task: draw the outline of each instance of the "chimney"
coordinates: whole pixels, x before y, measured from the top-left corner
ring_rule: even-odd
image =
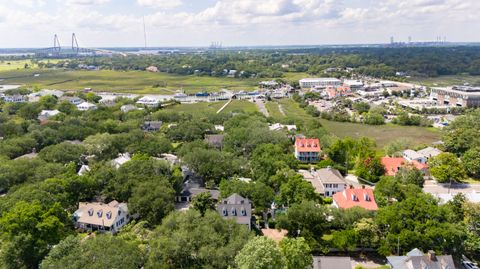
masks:
[[[432,261],[437,261],[435,252],[433,250],[429,250],[427,255],[428,255],[429,260]]]
[[[362,189],[365,189],[365,185],[362,185]]]
[[[353,185],[349,185],[350,190],[351,189],[354,189],[354,186]]]

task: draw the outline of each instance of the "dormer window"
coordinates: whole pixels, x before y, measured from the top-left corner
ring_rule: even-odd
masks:
[[[358,197],[354,194],[352,196],[352,201],[358,201]]]
[[[223,217],[224,216],[228,216],[228,212],[226,208],[224,207],[222,210]]]
[[[89,216],[93,216],[94,212],[93,208],[89,208],[91,209],[88,209],[88,212]]]
[[[241,214],[242,216],[246,216],[246,211],[244,207],[242,207],[241,210]]]
[[[100,219],[101,218],[103,214],[103,210],[99,210],[97,211],[97,215]]]
[[[106,213],[106,215],[107,219],[111,219],[112,217],[112,212],[110,211]]]
[[[365,194],[365,201],[371,201],[371,199],[369,195],[367,194]]]
[[[236,209],[234,208],[232,208],[231,212],[232,216],[236,216],[237,214],[236,213]]]

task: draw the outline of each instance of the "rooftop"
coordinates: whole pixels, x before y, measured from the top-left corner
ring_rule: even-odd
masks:
[[[348,209],[354,207],[361,207],[368,210],[379,210],[374,197],[373,190],[369,188],[350,188],[338,193],[333,195],[333,199],[336,204],[340,208]]]
[[[307,138],[297,138],[295,144],[296,151],[301,152],[320,152],[321,149],[319,139]]]
[[[109,227],[113,225],[117,217],[122,214],[126,214],[128,212],[128,208],[126,203],[120,203],[115,200],[107,204],[99,202],[91,202],[93,203],[83,202],[79,203],[79,209],[73,214],[77,218],[77,222],[90,224]]]

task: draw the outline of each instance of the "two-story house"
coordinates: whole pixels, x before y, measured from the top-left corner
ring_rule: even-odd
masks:
[[[130,216],[128,211],[128,207],[126,203],[120,203],[115,200],[107,204],[98,202],[87,203],[89,202],[80,202],[78,210],[77,209],[73,215],[76,228],[86,231],[91,231],[110,232],[114,233],[118,232],[120,228],[126,225],[130,220]]]
[[[307,138],[296,138],[295,145],[295,158],[301,162],[318,162],[320,159],[320,153],[321,149],[319,141],[319,139]]]
[[[252,203],[250,200],[243,197],[237,194],[233,194],[220,202],[217,207],[217,211],[223,218],[228,219],[235,219],[238,224],[246,225],[250,231],[251,230],[252,216]]]

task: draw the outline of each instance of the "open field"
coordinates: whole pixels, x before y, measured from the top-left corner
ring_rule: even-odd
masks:
[[[282,114],[281,113],[279,109],[278,102],[272,101],[265,103],[265,106],[269,113],[270,117],[271,117],[276,121],[282,121],[283,117],[284,118],[286,117]]]
[[[142,71],[116,71],[104,70],[98,71],[39,69],[25,70],[13,70],[0,72],[0,79],[3,79],[5,84],[24,84],[28,86],[37,86],[41,88],[68,90],[81,90],[85,88],[91,88],[96,91],[104,91],[127,92],[144,94],[151,93],[166,94],[182,89],[188,93],[194,93],[200,91],[217,91],[223,88],[234,90],[254,90],[258,84],[259,79],[242,79],[218,77],[195,76],[193,75],[185,76],[163,73],[153,73]],[[39,74],[39,76],[34,76],[34,74]]]
[[[430,144],[433,142],[440,140],[441,134],[439,130],[432,128],[409,126],[402,126],[390,124],[377,126],[366,125],[362,124],[338,122],[330,121],[321,119],[320,121],[325,128],[330,132],[340,137],[353,137],[351,138],[368,137],[374,139],[377,143],[377,147],[381,149],[390,142],[397,139],[405,139],[411,142],[415,146],[425,144]]]
[[[462,85],[466,83],[468,83],[471,85],[480,85],[480,76],[460,75],[456,75],[458,76],[443,76],[432,78],[412,78],[411,77],[410,82],[427,86],[432,87],[443,87],[455,85]]]
[[[204,113],[215,113],[228,101],[224,101],[220,102],[203,102],[188,104],[182,104],[166,107],[165,110],[169,111],[182,112],[196,115]],[[254,103],[244,100],[234,100],[220,113],[228,113],[236,111],[254,112],[258,112],[258,109]]]

